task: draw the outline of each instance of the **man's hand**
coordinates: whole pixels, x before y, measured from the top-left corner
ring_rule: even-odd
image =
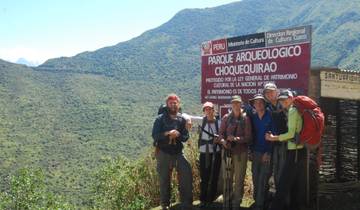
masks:
[[[240,141],[240,137],[228,136],[227,139],[227,141],[232,142],[236,142]]]
[[[214,137],[215,135],[213,143],[216,144],[221,144],[221,141],[219,140],[221,140],[218,135],[215,134]]]
[[[169,137],[173,139],[174,139],[180,136],[180,132],[174,129],[170,131],[169,132]]]
[[[227,136],[227,139],[226,140],[230,142],[234,141],[235,137],[231,135]]]
[[[180,137],[180,133],[176,130],[174,129],[172,130],[167,132],[167,134],[169,137],[169,144],[176,144],[176,140],[179,135]]]
[[[226,149],[230,148],[228,147],[230,146],[226,143],[228,142],[223,139],[221,139],[220,142],[221,145]]]
[[[277,140],[276,136],[273,135],[273,134],[269,132],[270,133],[266,133],[265,135],[265,139],[268,141],[276,141]]]

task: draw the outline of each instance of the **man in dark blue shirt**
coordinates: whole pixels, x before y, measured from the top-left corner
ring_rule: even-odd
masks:
[[[162,209],[169,209],[170,203],[170,194],[171,190],[170,185],[171,172],[175,167],[179,177],[179,184],[180,198],[182,209],[191,209],[192,203],[192,176],[191,167],[188,161],[186,160],[182,151],[183,147],[183,142],[186,142],[189,138],[189,134],[186,128],[186,121],[179,112],[180,104],[180,99],[176,94],[171,94],[167,97],[166,104],[166,111],[157,117],[154,123],[152,134],[156,148],[157,170],[160,180],[160,200]]]
[[[259,210],[264,209],[265,201],[268,194],[269,186],[268,182],[271,175],[271,166],[272,144],[264,139],[267,132],[274,132],[274,124],[272,120],[271,112],[265,108],[265,98],[260,94],[256,94],[254,98],[250,99],[250,103],[253,107],[251,117],[254,139],[253,143],[251,147],[252,165],[252,171],[254,190],[254,194],[253,196],[255,200],[254,208],[252,209]]]

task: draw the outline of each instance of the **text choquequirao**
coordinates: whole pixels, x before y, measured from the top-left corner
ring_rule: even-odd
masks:
[[[208,65],[221,65],[214,68],[216,76],[239,75],[245,74],[250,75],[250,74],[267,73],[273,73],[277,71],[277,64],[275,61],[269,62],[264,62],[258,63],[259,61],[280,59],[284,58],[297,57],[301,55],[302,49],[300,45],[296,45],[294,46],[287,46],[276,48],[272,48],[262,49],[251,51],[243,51],[235,53],[230,53],[226,54],[209,56],[208,59]],[[244,62],[248,62],[244,64],[236,64]]]

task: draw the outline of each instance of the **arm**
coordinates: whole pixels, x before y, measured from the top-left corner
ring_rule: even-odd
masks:
[[[226,123],[228,119],[228,115],[226,115],[222,118],[219,131],[219,140],[220,144],[222,144],[226,149],[226,143],[227,143],[225,139],[227,126]]]
[[[168,132],[163,132],[162,130],[162,126],[161,117],[159,117],[155,120],[152,131],[152,136],[155,141],[159,142],[164,141],[168,141]]]
[[[294,138],[296,130],[296,125],[299,117],[300,117],[296,109],[293,108],[290,112],[289,110],[288,123],[288,132],[283,134],[280,134],[279,137],[279,141],[288,141],[286,140],[290,139]]]
[[[296,109],[291,109],[290,111],[289,109],[288,120],[288,132],[284,133],[285,134],[276,135],[270,134],[266,134],[266,139],[270,141],[286,141],[290,139],[294,138],[296,130],[296,124],[299,119],[298,119],[300,116]]]
[[[244,110],[247,116],[251,116],[253,113],[254,108],[249,104],[247,104],[244,106]]]
[[[252,127],[251,123],[250,118],[246,116],[245,118],[245,122],[244,137],[241,137],[240,139],[240,143],[246,143],[250,144],[252,141]]]
[[[181,125],[181,129],[179,131],[180,135],[178,136],[178,140],[180,140],[182,142],[186,142],[189,138],[189,133],[187,128],[186,127],[186,123],[187,123],[185,119],[185,117],[183,121],[182,119]]]
[[[227,126],[226,125],[227,119],[227,115],[226,115],[222,118],[219,131],[219,138],[220,140],[224,139],[226,134],[226,130]]]

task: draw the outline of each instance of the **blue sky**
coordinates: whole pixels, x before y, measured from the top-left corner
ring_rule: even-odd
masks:
[[[64,56],[71,56],[84,51],[92,51],[102,47],[113,45],[133,38],[150,29],[157,27],[171,19],[178,11],[187,8],[201,8],[212,7],[236,1],[237,0],[1,0],[0,7],[0,58],[14,62],[19,58],[23,57],[30,61],[40,63],[50,58]]]

